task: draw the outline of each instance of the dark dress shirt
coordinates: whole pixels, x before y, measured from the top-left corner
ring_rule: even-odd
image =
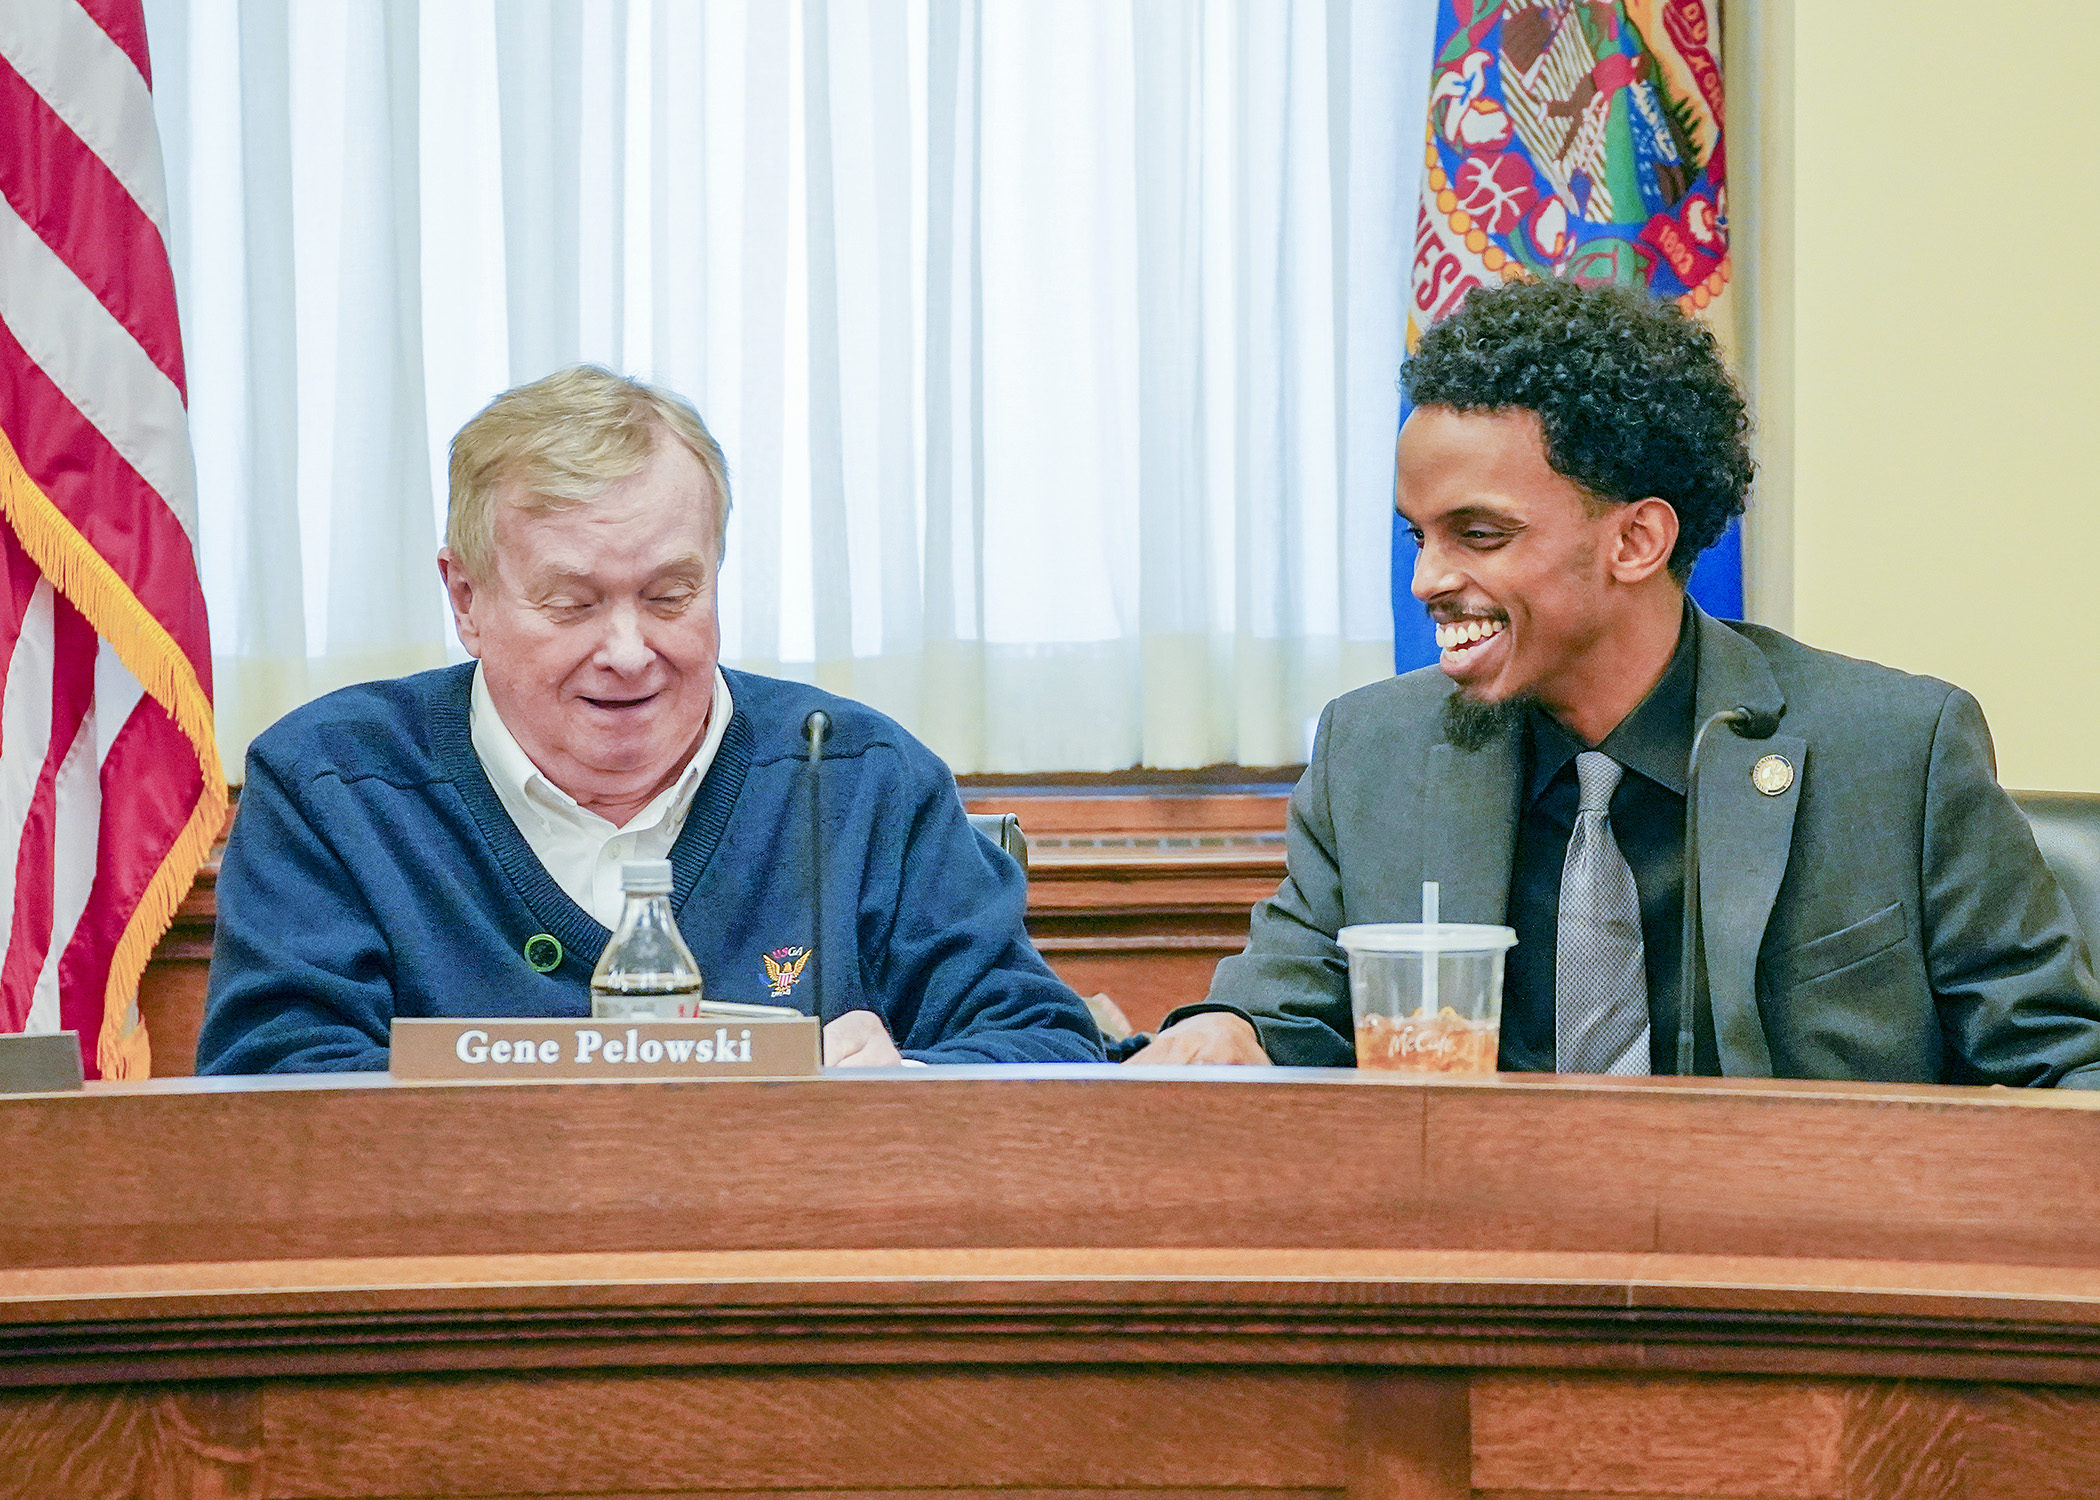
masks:
[[[1697,672],[1697,614],[1688,608],[1676,649],[1662,677],[1642,702],[1597,747],[1588,746],[1540,708],[1527,715],[1522,798],[1506,918],[1519,938],[1507,961],[1498,1066],[1503,1072],[1555,1071],[1556,942],[1563,866],[1580,799],[1574,758],[1594,747],[1626,768],[1609,807],[1612,832],[1633,873],[1639,895],[1651,1034],[1651,1069],[1656,1075],[1676,1072],[1683,880],[1684,812]],[[1701,1017],[1695,1066],[1702,1072],[1717,1072],[1710,1022]]]

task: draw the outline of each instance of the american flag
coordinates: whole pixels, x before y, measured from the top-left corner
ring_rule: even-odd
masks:
[[[227,796],[213,734],[209,637],[195,554],[196,504],[180,334],[169,258],[167,206],[141,0],[0,0],[0,563],[0,1031],[78,1030],[88,1077],[142,1077],[150,1071],[150,1051],[135,1008],[139,976],[223,821]]]

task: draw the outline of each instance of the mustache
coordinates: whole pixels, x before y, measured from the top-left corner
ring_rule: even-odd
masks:
[[[1507,624],[1510,618],[1506,612],[1491,606],[1486,608],[1470,608],[1457,603],[1431,602],[1425,608],[1432,622],[1438,625],[1447,625],[1469,620],[1481,620]]]

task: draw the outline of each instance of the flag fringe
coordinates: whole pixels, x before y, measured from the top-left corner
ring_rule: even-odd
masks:
[[[4,429],[0,429],[0,512],[46,579],[82,614],[154,700],[167,711],[195,748],[202,776],[198,802],[133,910],[112,957],[97,1048],[98,1065],[104,1078],[139,1078],[150,1072],[150,1045],[134,1005],[145,963],[189,889],[224,821],[228,795],[217,749],[212,704],[186,654],[104,557],[87,541],[27,473]]]
[[[206,775],[199,801],[130,915],[112,956],[97,1049],[97,1064],[103,1079],[143,1079],[151,1074],[150,1038],[135,1005],[140,979],[156,944],[168,929],[182,900],[188,893],[224,823],[228,802],[223,776]]]
[[[138,681],[171,715],[198,750],[200,763],[207,763],[211,780],[224,777],[217,758],[213,709],[187,656],[106,559],[87,541],[27,473],[4,429],[0,429],[0,510],[39,569],[111,645]]]

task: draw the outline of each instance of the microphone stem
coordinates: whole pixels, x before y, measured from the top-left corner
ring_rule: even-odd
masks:
[[[1695,1024],[1703,958],[1703,943],[1698,834],[1698,792],[1702,748],[1709,732],[1726,723],[1738,737],[1756,740],[1768,738],[1775,732],[1781,712],[1738,705],[1709,715],[1695,734],[1688,764],[1683,849],[1684,869],[1681,935],[1677,1075],[1690,1077],[1695,1067]]]
[[[1679,1004],[1676,1075],[1691,1076],[1695,1070],[1695,1023],[1700,986],[1698,982],[1702,943],[1698,829],[1698,795],[1701,755],[1708,733],[1721,724],[1739,722],[1740,709],[1728,709],[1716,713],[1703,722],[1695,735],[1688,764],[1684,830],[1680,954]]]
[[[804,723],[810,746],[810,850],[813,891],[812,907],[813,927],[809,959],[811,965],[815,1012],[820,1026],[820,1059],[822,1050],[821,1029],[827,1020],[824,948],[825,925],[824,920],[825,889],[824,844],[822,826],[823,742],[829,727],[828,715],[815,710]]]

